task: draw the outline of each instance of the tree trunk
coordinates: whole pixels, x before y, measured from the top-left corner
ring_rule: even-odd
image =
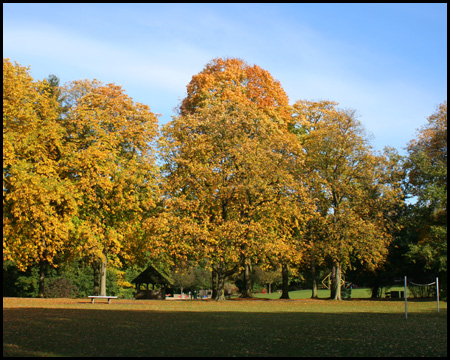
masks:
[[[43,260],[40,260],[39,263],[40,270],[39,277],[39,285],[38,296],[39,298],[43,298],[45,294],[45,274],[47,266],[47,261]]]
[[[101,263],[100,278],[100,295],[102,296],[106,296],[106,280],[107,260],[107,254],[106,249],[104,249],[103,254],[103,258]]]
[[[212,285],[211,283],[212,289],[212,294],[211,298],[214,299],[218,298],[217,297],[217,288],[218,280],[217,273],[213,268],[211,276]]]
[[[379,295],[380,285],[378,281],[376,281],[372,286],[372,291],[371,298],[374,299],[380,297]]]
[[[100,270],[101,264],[100,260],[96,259],[92,264],[94,276],[94,284],[93,295],[97,296],[100,295]]]
[[[246,262],[244,266],[244,287],[242,293],[240,297],[243,298],[251,298],[253,297],[251,293],[251,266],[250,262]]]
[[[341,300],[341,267],[339,263],[334,263],[336,264],[333,264],[332,276],[331,291],[331,299],[336,300]]]
[[[331,274],[329,281],[330,289],[330,297],[332,300],[335,296],[336,292],[336,268],[334,264],[333,262],[333,264]]]
[[[280,298],[281,299],[290,299],[289,296],[288,290],[289,280],[288,275],[289,277],[289,272],[287,264],[282,264],[282,294]]]
[[[315,263],[314,259],[312,259],[311,262],[311,267],[312,285],[312,294],[311,298],[318,298],[318,288],[316,276]]]
[[[239,267],[236,264],[232,269],[228,270],[227,271],[224,264],[220,264],[216,270],[215,268],[215,271],[217,275],[217,293],[215,297],[213,297],[215,300],[220,301],[225,300],[225,281],[226,279],[237,271]]]
[[[222,271],[218,272],[217,275],[218,282],[217,289],[217,293],[215,299],[217,301],[221,301],[225,300],[225,290],[224,288],[226,277]]]

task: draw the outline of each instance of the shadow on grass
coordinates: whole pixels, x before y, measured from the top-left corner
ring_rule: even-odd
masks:
[[[3,308],[3,356],[109,356],[209,356],[360,356],[447,356],[447,327],[446,314],[416,314],[406,321],[398,314],[362,313],[341,313],[337,314],[298,312],[216,312],[212,311],[204,312],[103,310],[28,308]]]

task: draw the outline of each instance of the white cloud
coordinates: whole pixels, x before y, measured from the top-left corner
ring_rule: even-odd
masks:
[[[183,96],[191,77],[199,72],[214,57],[235,56],[260,66],[269,71],[281,84],[289,96],[291,103],[299,99],[324,99],[337,101],[344,107],[356,109],[364,126],[374,134],[378,149],[385,145],[404,146],[433,111],[435,106],[444,99],[433,99],[438,90],[426,92],[423,80],[410,69],[415,60],[372,45],[370,40],[351,43],[347,37],[332,37],[319,26],[314,26],[286,13],[286,8],[275,6],[251,7],[244,5],[153,5],[105,7],[105,12],[97,10],[99,20],[94,28],[71,28],[41,19],[37,22],[4,20],[4,54],[25,54],[27,59],[43,59],[39,66],[46,62],[69,80],[80,78],[80,74],[123,85],[127,92],[134,91],[131,96],[142,102],[161,107],[158,111],[168,116]],[[110,32],[101,30],[114,22]],[[30,62],[32,70],[36,64]]]
[[[55,63],[64,64],[68,69],[80,69],[100,77],[112,78],[114,83],[120,79],[132,79],[136,82],[147,82],[163,90],[178,93],[185,88],[193,73],[192,71],[198,72],[199,61],[203,61],[207,56],[204,52],[188,44],[176,43],[164,45],[160,44],[149,50],[135,51],[122,46],[84,37],[61,29],[43,24],[28,27],[21,24],[4,28],[4,49],[10,52],[25,53],[30,57],[39,57]],[[179,58],[181,53],[184,58]]]

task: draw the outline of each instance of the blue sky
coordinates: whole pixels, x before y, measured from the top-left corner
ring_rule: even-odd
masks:
[[[376,151],[391,145],[404,155],[407,143],[416,136],[416,131],[447,97],[447,4],[317,4],[3,4],[3,56],[31,68],[31,76],[40,80],[51,74],[57,75],[63,83],[79,79],[97,79],[105,83],[121,85],[134,100],[149,105],[153,112],[161,114],[160,123],[167,123],[174,114],[173,110],[186,95],[186,84],[214,57],[237,57],[268,70],[287,92],[291,104],[300,99],[338,101],[341,107],[355,109],[363,126],[374,136],[371,142]]]

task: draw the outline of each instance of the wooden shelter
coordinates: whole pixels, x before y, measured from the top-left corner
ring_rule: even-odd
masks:
[[[131,283],[135,284],[135,299],[165,299],[166,289],[168,285],[172,285],[172,281],[165,275],[159,271],[152,265],[151,265],[133,280],[132,279]],[[141,289],[142,284],[146,285],[146,289]],[[159,285],[159,289],[155,289],[155,285]],[[149,284],[152,284],[152,289],[149,289]]]

